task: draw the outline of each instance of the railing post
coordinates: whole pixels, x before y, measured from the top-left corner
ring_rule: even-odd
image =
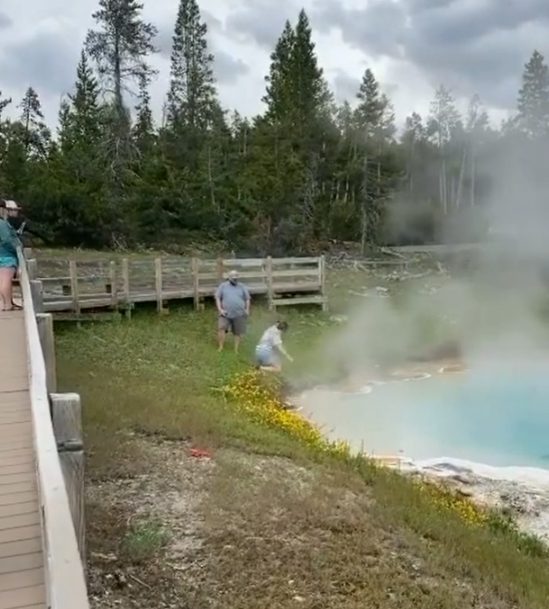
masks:
[[[28,275],[30,280],[34,280],[37,279],[38,273],[38,269],[37,260],[35,259],[28,259],[27,262],[27,269]]]
[[[267,287],[268,307],[270,311],[275,310],[274,301],[274,295],[273,272],[273,264],[272,257],[268,256],[266,260],[266,271]]]
[[[51,401],[53,427],[66,488],[75,532],[84,570],[86,569],[85,526],[84,463],[84,456],[80,396],[74,393],[58,394],[54,393],[50,395]]]
[[[77,319],[80,319],[80,307],[79,290],[77,268],[77,264],[75,260],[71,260],[69,263],[70,287],[71,288],[72,302],[73,309],[76,315]]]
[[[43,286],[41,280],[30,280],[29,282],[34,308],[35,313],[41,313],[44,311],[43,290]]]
[[[122,259],[122,271],[123,289],[125,308],[125,313],[127,318],[130,319],[131,317],[131,311],[132,307],[131,298],[130,281],[129,262],[127,258]]]
[[[199,311],[200,307],[200,297],[199,274],[199,259],[196,257],[192,257],[191,261],[193,292],[193,299],[194,309]]]
[[[320,292],[323,298],[322,307],[322,311],[325,312],[328,310],[328,305],[326,297],[326,264],[325,255],[321,255],[319,259],[319,272],[320,288]]]
[[[157,308],[157,312],[162,315],[163,309],[163,300],[162,296],[163,286],[163,279],[162,275],[163,271],[162,266],[162,258],[155,258],[155,287]]]
[[[57,389],[56,360],[55,353],[54,330],[53,317],[51,313],[37,313],[36,316],[38,329],[46,370],[46,381],[48,393],[56,393]]]

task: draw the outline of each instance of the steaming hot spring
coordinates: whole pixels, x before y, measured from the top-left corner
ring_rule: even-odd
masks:
[[[549,362],[512,362],[474,367],[468,370],[459,362],[446,361],[412,366],[358,385],[344,387],[337,390],[315,389],[304,393],[300,398],[303,413],[321,426],[331,438],[348,440],[354,449],[385,458],[387,464],[409,471],[446,478],[483,502],[510,507],[516,513],[519,526],[549,540]]]
[[[463,363],[447,361],[410,366],[360,384],[356,378],[339,391],[317,389],[304,393],[300,399],[304,413],[326,430],[331,437],[348,440],[355,448],[374,455],[399,454],[415,461],[443,457],[482,462],[494,466],[523,466],[549,468],[549,369],[537,364],[506,363],[466,370]]]

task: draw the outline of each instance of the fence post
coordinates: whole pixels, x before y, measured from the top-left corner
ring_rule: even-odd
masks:
[[[43,286],[41,280],[30,280],[30,287],[34,309],[36,313],[41,313],[44,311],[43,292]]]
[[[199,259],[196,257],[192,257],[191,262],[192,275],[193,287],[193,295],[194,309],[199,311],[200,307],[200,299],[199,276]]]
[[[59,394],[55,393],[51,395],[52,417],[53,427],[66,488],[75,532],[84,569],[86,569],[85,523],[84,508],[85,504],[84,487],[84,458],[80,395],[73,393]]]
[[[328,310],[328,305],[326,295],[326,291],[325,287],[326,281],[325,255],[321,255],[319,259],[319,270],[320,288],[320,292],[323,298],[322,305],[322,311],[325,312]]]
[[[111,260],[110,265],[109,279],[111,288],[111,300],[113,308],[116,312],[118,309],[118,288],[117,283],[116,262]]]
[[[38,329],[46,370],[46,380],[48,393],[55,393],[57,390],[56,363],[55,353],[54,330],[53,317],[51,313],[37,313],[36,317]]]
[[[132,305],[131,300],[130,285],[129,262],[127,258],[122,259],[122,268],[123,290],[125,305],[126,309],[125,310],[126,316],[129,320],[131,317],[131,309]]]
[[[269,310],[273,311],[274,307],[274,295],[273,276],[273,272],[272,257],[268,256],[266,260],[267,289],[268,305]]]
[[[78,319],[80,316],[80,310],[79,291],[77,271],[77,266],[76,261],[72,260],[69,263],[69,269],[73,309]]]
[[[163,311],[162,288],[162,258],[155,258],[155,287],[156,291],[157,311],[161,315]]]
[[[219,282],[223,281],[224,277],[224,263],[223,258],[218,258],[216,262],[217,271],[218,279]]]
[[[37,264],[37,260],[35,259],[30,259],[28,260],[27,261],[27,272],[29,279],[29,280],[33,280],[37,278],[38,273]]]

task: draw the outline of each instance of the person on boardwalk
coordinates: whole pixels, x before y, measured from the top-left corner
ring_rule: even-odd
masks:
[[[15,310],[19,310],[22,308],[13,302],[13,282],[18,270],[18,261],[17,248],[19,244],[19,239],[16,231],[11,224],[9,219],[18,215],[19,211],[19,206],[13,201],[0,201],[0,295],[2,302],[2,311]]]
[[[293,361],[292,357],[288,354],[283,345],[282,336],[288,330],[288,326],[287,322],[279,321],[275,325],[271,326],[265,331],[256,347],[255,353],[256,363],[256,367],[263,371],[281,372],[281,365],[280,354],[284,355],[291,363]]]
[[[239,276],[237,271],[233,270],[228,274],[228,278],[218,286],[215,295],[215,301],[219,315],[218,320],[218,339],[219,351],[223,350],[227,332],[231,331],[234,337],[234,351],[238,352],[241,337],[245,335],[250,311],[251,298],[248,288],[243,284],[239,282]]]

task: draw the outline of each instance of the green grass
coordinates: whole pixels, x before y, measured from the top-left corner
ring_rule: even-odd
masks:
[[[152,313],[136,313],[130,322],[122,321],[107,324],[85,325],[78,330],[69,324],[61,326],[57,333],[58,372],[61,389],[80,391],[83,403],[94,405],[85,409],[85,426],[91,446],[102,442],[102,449],[95,462],[102,460],[110,468],[111,455],[107,445],[116,450],[119,445],[118,433],[136,430],[171,438],[193,437],[198,442],[255,448],[258,443],[269,453],[288,454],[295,449],[276,433],[268,433],[235,414],[225,407],[216,390],[237,371],[250,366],[253,360],[253,348],[261,332],[277,318],[262,309],[254,311],[249,335],[243,343],[239,355],[234,355],[229,337],[224,353],[218,354],[215,344],[216,317],[214,308],[204,312],[195,312],[185,307],[160,318]],[[308,314],[287,314],[290,325],[287,347],[297,361],[289,376],[299,377],[305,372],[314,373],[324,365],[321,352],[311,348],[331,329],[335,329],[328,319],[321,320],[312,312]]]
[[[238,355],[233,354],[229,340],[226,351],[218,354],[215,343],[215,310],[196,312],[186,307],[172,309],[167,317],[138,311],[131,320],[77,327],[70,325],[58,326],[57,347],[60,391],[78,391],[82,398],[90,480],[96,484],[147,474],[147,454],[134,438],[183,441],[221,451],[217,474],[208,499],[198,585],[193,588],[189,574],[181,591],[192,605],[246,609],[294,607],[298,596],[301,606],[352,609],[360,607],[447,609],[546,609],[549,601],[548,560],[537,544],[529,545],[509,532],[470,528],[455,515],[423,501],[406,478],[390,473],[376,473],[364,463],[327,461],[283,433],[254,424],[222,399],[217,389],[238,371],[249,368],[256,339],[275,316],[257,306],[253,312],[250,333]],[[286,346],[297,362],[286,370],[291,378],[329,378],[335,364],[325,357],[323,345],[340,327],[316,311],[287,310],[284,317],[291,323]],[[144,562],[161,551],[168,541],[163,523],[143,521],[139,525],[118,527],[119,545],[130,562]],[[92,509],[92,547],[102,546],[97,536],[113,536],[113,529],[100,526],[101,511]],[[349,282],[343,275],[333,285],[343,311]],[[445,331],[426,320],[423,332],[427,344]],[[232,600],[214,604],[221,586]],[[289,580],[299,582],[300,591],[288,596]],[[313,480],[295,486],[306,471]],[[365,282],[358,275],[353,278],[357,285]]]
[[[153,559],[165,547],[169,540],[169,533],[162,523],[151,520],[144,520],[144,521],[132,524],[127,531],[123,539],[121,551],[133,563],[141,563],[145,561]]]

